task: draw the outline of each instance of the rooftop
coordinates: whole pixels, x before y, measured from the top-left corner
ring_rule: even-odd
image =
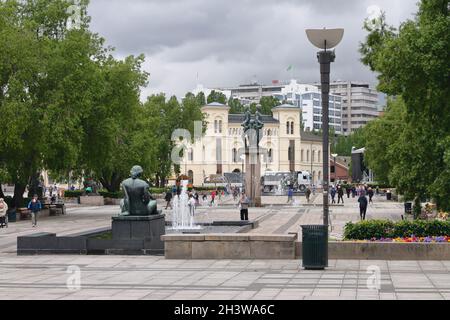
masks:
[[[233,124],[239,123],[243,123],[245,119],[245,115],[243,114],[230,114],[229,117],[229,123],[235,123]],[[265,115],[263,115],[262,118],[263,123],[268,124],[279,124],[279,121],[271,116]]]

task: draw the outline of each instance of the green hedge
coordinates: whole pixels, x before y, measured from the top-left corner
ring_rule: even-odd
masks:
[[[150,188],[150,193],[153,194],[164,194],[171,190],[171,188]]]
[[[441,221],[437,220],[431,221],[424,221],[420,220],[414,221],[407,221],[395,222],[384,220],[373,220],[369,221],[365,221],[357,223],[349,223],[345,226],[344,237],[345,240],[364,240],[393,238],[412,237],[410,236],[423,237],[427,237],[450,236],[450,221]]]
[[[80,190],[75,190],[73,191],[69,190],[65,190],[64,195],[65,198],[77,198],[83,195],[84,191]]]
[[[124,196],[123,192],[110,192],[106,191],[102,190],[104,191],[99,191],[99,194],[105,198],[118,199],[123,199],[124,197]]]

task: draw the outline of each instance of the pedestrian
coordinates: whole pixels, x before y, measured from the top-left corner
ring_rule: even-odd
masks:
[[[336,204],[335,198],[336,194],[336,190],[334,186],[333,186],[331,190],[331,192],[332,204]]]
[[[344,191],[342,187],[343,186],[338,186],[338,204],[340,204],[341,200],[343,205],[344,203]]]
[[[42,210],[42,205],[40,201],[38,200],[38,196],[36,195],[34,195],[33,199],[29,202],[28,207],[29,210],[31,210],[32,218],[32,227],[36,227],[37,225],[37,217],[38,213]]]
[[[286,203],[292,203],[293,201],[293,190],[290,186],[288,193],[288,202]]]
[[[367,210],[368,204],[368,202],[366,197],[364,194],[359,197],[358,201],[360,205],[360,213],[361,221],[365,221],[366,217]]]
[[[240,209],[241,221],[247,221],[249,220],[248,215],[249,214],[248,212],[250,201],[244,192],[241,197],[240,201],[239,202]]]
[[[192,193],[189,194],[188,208],[189,206],[190,217],[194,217],[195,216],[195,212],[196,202],[194,197]]]
[[[194,196],[195,201],[195,205],[197,208],[200,204],[200,201],[198,192],[195,191]]]
[[[167,202],[166,206],[166,210],[168,210],[169,205],[172,210],[173,208],[171,203],[173,196],[173,195],[171,191],[167,191],[166,193],[165,200]]]
[[[316,185],[314,185],[313,184],[312,189],[313,196],[315,196],[317,191]]]
[[[310,188],[308,187],[306,191],[306,195],[307,201],[309,204],[310,202],[311,193],[312,193]]]
[[[357,190],[355,186],[353,186],[352,189],[352,198],[355,198],[357,193]]]
[[[348,199],[350,199],[350,196],[352,191],[349,185],[348,187],[347,185],[346,190],[346,191]]]
[[[373,199],[374,193],[373,189],[369,187],[368,191],[369,201],[369,205],[370,203],[373,204]]]
[[[210,206],[213,207],[215,203],[216,193],[216,191],[212,191],[211,196],[211,200],[212,198]]]
[[[0,197],[0,226],[1,228],[5,227],[8,228],[8,216],[7,212],[8,210],[8,206],[2,197],[1,199]]]

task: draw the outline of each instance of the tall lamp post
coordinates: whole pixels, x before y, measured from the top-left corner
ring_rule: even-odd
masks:
[[[323,221],[325,226],[329,226],[329,160],[329,103],[330,81],[330,64],[335,61],[335,52],[328,50],[337,46],[342,40],[344,33],[344,29],[309,29],[305,31],[309,40],[313,45],[322,50],[318,52],[317,56],[320,64],[322,100],[322,109],[323,114],[322,118],[323,126],[323,177],[324,181],[323,186],[324,190],[323,197]]]

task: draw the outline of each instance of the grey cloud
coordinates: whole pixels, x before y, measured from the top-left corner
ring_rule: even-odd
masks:
[[[295,76],[302,81],[318,81],[318,69],[315,55],[316,49],[309,44],[304,33],[305,28],[342,27],[346,29],[345,38],[337,49],[338,58],[333,67],[334,78],[374,81],[376,77],[359,62],[358,46],[365,36],[362,25],[370,5],[377,5],[386,12],[391,23],[396,24],[409,17],[415,10],[416,0],[274,0],[167,0],[163,1],[123,0],[92,0],[89,10],[92,20],[92,29],[106,38],[107,43],[116,47],[118,56],[145,53],[147,58],[146,66],[151,73],[150,88],[144,92],[163,91],[180,95],[196,86],[196,72],[201,75],[200,80],[205,86],[233,85],[252,80],[254,75],[260,82],[269,82],[274,79],[284,80],[292,76],[285,70],[290,64],[296,67]]]

